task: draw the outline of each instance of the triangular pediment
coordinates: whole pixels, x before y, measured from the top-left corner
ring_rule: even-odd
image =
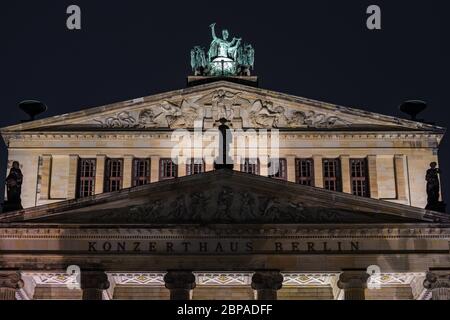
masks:
[[[426,124],[378,114],[352,108],[344,107],[226,81],[219,81],[210,83],[104,106],[86,109],[81,111],[20,124],[1,129],[3,133],[22,131],[131,131],[155,131],[182,128],[192,128],[199,125],[207,129],[215,126],[221,118],[227,119],[234,128],[275,128],[283,130],[347,130],[364,129],[369,131],[384,130],[401,131],[410,130],[433,131],[442,132],[443,128]]]
[[[122,190],[118,192],[102,194],[87,198],[62,202],[6,214],[0,217],[0,223],[56,223],[133,225],[138,224],[276,224],[293,224],[390,223],[437,222],[450,222],[449,216],[408,206],[310,187],[250,174],[224,169],[206,173],[153,183],[149,185]]]

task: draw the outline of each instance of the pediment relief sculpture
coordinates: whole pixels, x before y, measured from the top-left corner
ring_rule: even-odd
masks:
[[[156,195],[143,204],[137,204],[113,210],[92,210],[89,215],[68,217],[69,221],[75,218],[75,222],[95,222],[122,223],[205,223],[311,223],[376,222],[383,217],[351,212],[341,209],[320,207],[302,202],[294,198],[257,192],[230,185],[212,187],[208,190],[194,190],[189,193],[182,193],[166,196]]]
[[[243,127],[250,128],[324,128],[345,127],[353,123],[335,114],[315,111],[302,105],[302,109],[269,100],[246,97],[244,93],[219,89],[200,97],[188,98],[178,101],[165,100],[158,104],[147,106],[139,110],[121,111],[112,115],[108,115],[103,118],[93,119],[94,124],[99,125],[104,128],[114,129],[145,128],[168,128],[172,129],[185,128],[194,128],[195,121],[217,121],[224,119],[231,122],[240,121]]]

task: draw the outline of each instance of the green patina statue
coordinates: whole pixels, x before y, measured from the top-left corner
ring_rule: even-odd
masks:
[[[210,25],[213,40],[212,41],[206,58],[205,49],[199,46],[195,46],[191,51],[191,66],[195,75],[210,76],[250,76],[250,70],[254,65],[254,48],[249,44],[242,45],[242,39],[234,37],[231,41],[228,41],[229,35],[227,30],[222,30],[222,38],[217,37],[215,30],[215,23]]]

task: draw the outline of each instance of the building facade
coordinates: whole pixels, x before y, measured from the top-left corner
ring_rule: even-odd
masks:
[[[0,293],[3,298],[34,299],[166,299],[271,299],[447,299],[450,273],[449,228],[450,217],[446,214],[424,209],[427,203],[425,174],[432,162],[438,163],[437,151],[445,130],[440,127],[311,100],[258,88],[253,77],[192,77],[188,88],[2,128],[1,133],[8,148],[8,167],[17,161],[23,174],[21,197],[23,210],[0,214]],[[222,154],[227,166],[221,166]]]

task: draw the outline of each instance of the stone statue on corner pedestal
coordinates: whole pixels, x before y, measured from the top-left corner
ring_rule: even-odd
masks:
[[[427,170],[425,178],[427,182],[426,188],[427,194],[427,205],[425,209],[430,210],[441,212],[445,212],[445,205],[443,201],[439,201],[440,191],[440,184],[439,179],[440,169],[435,167],[438,165],[435,161],[430,164],[430,169]]]
[[[9,173],[6,179],[7,201],[3,205],[3,212],[7,212],[12,211],[19,210],[23,209],[21,202],[21,188],[23,180],[23,175],[21,171],[19,161],[14,161]]]

